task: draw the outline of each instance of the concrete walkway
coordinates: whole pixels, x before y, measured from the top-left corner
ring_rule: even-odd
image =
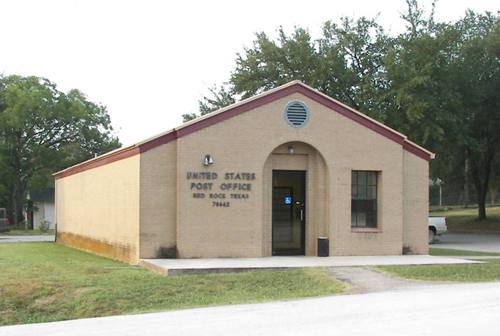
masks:
[[[412,288],[439,284],[439,282],[433,282],[410,280],[392,276],[383,272],[362,267],[337,267],[329,269],[329,273],[335,278],[350,285],[350,288],[348,288],[347,293],[366,293],[386,291],[406,290]]]
[[[438,237],[436,242],[429,247],[436,248],[442,248],[464,250],[486,252],[495,252],[500,253],[500,234],[468,234],[449,233]]]
[[[55,236],[53,235],[21,235],[17,236],[3,235],[0,234],[0,243],[10,243],[31,242],[54,242],[55,240]]]
[[[237,336],[250,335],[309,335],[344,335],[355,336],[359,335],[450,336],[472,335],[497,336],[500,329],[500,283],[482,283],[478,284],[459,284],[434,286],[415,288],[409,290],[327,297],[249,305],[238,305],[193,309],[159,313],[86,319],[40,324],[0,327],[0,336],[28,336],[39,335],[62,336],[101,336],[227,335]]]
[[[290,268],[356,266],[397,265],[451,264],[455,264],[476,263],[477,261],[468,260],[457,258],[443,257],[424,255],[403,255],[401,256],[353,256],[319,257],[291,256],[283,257],[241,258],[190,259],[145,259],[141,260],[140,265],[146,268],[161,274],[170,275],[200,273],[209,273],[232,272],[263,269],[286,269]]]

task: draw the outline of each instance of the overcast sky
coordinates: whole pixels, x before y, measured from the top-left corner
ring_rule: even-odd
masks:
[[[211,1],[105,1],[75,0],[47,1],[0,0],[0,73],[43,76],[58,84],[59,89],[66,91],[77,87],[92,100],[107,105],[116,133],[124,144],[133,143],[182,124],[182,113],[198,112],[198,100],[212,84],[227,81],[235,63],[236,53],[251,45],[256,32],[264,31],[275,37],[276,29],[280,24],[289,32],[295,25],[308,28],[314,37],[319,37],[322,23],[328,20],[337,20],[342,16],[379,16],[379,20],[390,33],[395,34],[403,30],[404,24],[399,17],[405,8],[404,0],[297,1],[293,0]],[[439,0],[436,13],[438,19],[448,21],[461,17],[468,8],[478,11],[497,11],[500,7],[500,0]],[[426,7],[430,9],[430,0],[421,0]]]

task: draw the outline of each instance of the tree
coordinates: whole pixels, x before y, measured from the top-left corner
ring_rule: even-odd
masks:
[[[500,190],[500,155],[497,155],[495,161],[494,166],[493,164],[492,174],[489,191],[490,193],[490,204],[494,206],[497,202],[497,195]],[[500,153],[500,148],[499,151]]]
[[[445,24],[436,24],[433,17],[434,7],[429,16],[419,5],[417,1],[407,0],[407,12],[402,15],[402,19],[406,21],[407,30],[395,38],[385,58],[386,72],[387,79],[390,83],[389,94],[393,102],[392,108],[388,110],[388,116],[386,124],[409,136],[412,140],[437,153],[437,159],[431,164],[431,178],[443,180],[447,189],[455,185],[464,185],[463,172],[464,162],[456,158],[462,158],[463,154],[457,146],[451,145],[446,141],[451,134],[455,134],[460,131],[455,124],[451,122],[455,117],[455,111],[460,105],[461,96],[455,89],[453,79],[450,72],[450,61],[453,57],[455,41],[458,37],[458,33]]]
[[[342,18],[341,23],[337,24],[330,21],[324,24],[322,38],[314,41],[307,30],[297,27],[290,36],[280,26],[277,40],[272,40],[265,32],[258,33],[252,47],[246,48],[243,54],[238,54],[235,68],[227,85],[209,89],[210,97],[205,96],[200,102],[201,116],[233,103],[240,97],[244,99],[297,79],[302,81],[341,101],[382,120],[389,101],[383,94],[388,84],[384,78],[383,58],[390,42],[380,25],[373,20],[362,17],[357,20]],[[193,119],[197,114],[183,114],[184,122]]]
[[[409,9],[405,18],[409,21],[408,32],[398,38],[394,48],[388,53],[387,60],[388,78],[391,82],[396,107],[390,120],[395,121],[401,131],[411,135],[415,139],[438,153],[441,157],[435,164],[433,170],[447,180],[444,176],[462,176],[463,184],[468,186],[469,174],[478,198],[478,216],[481,220],[486,218],[485,204],[493,162],[499,146],[500,136],[500,107],[498,94],[500,87],[499,18],[490,14],[479,15],[469,11],[465,17],[454,24],[435,24],[432,19],[424,19],[415,1],[408,1]]]
[[[292,35],[288,36],[281,27],[278,31],[278,41],[273,41],[264,33],[259,33],[253,47],[245,49],[245,53],[238,55],[235,69],[231,76],[230,82],[235,92],[246,98],[296,79],[300,80],[341,101],[345,102],[353,107],[380,119],[384,119],[386,100],[382,93],[386,88],[386,82],[383,74],[384,70],[383,59],[390,42],[383,30],[374,20],[363,17],[356,20],[343,17],[339,25],[328,20],[323,27],[323,36],[314,42],[306,29],[296,28]]]
[[[319,40],[321,57],[325,66],[319,70],[323,78],[318,88],[327,94],[381,121],[385,121],[387,117],[387,111],[391,108],[392,102],[388,95],[389,83],[386,78],[385,59],[388,49],[393,45],[393,40],[384,31],[382,27],[375,20],[362,17],[355,20],[343,17],[338,25],[329,21],[325,23],[323,30],[323,37]]]
[[[10,210],[10,217],[17,225],[22,219],[22,215],[28,191],[48,186],[52,183],[51,173],[64,167],[89,158],[119,146],[119,141],[112,133],[111,123],[105,107],[91,102],[77,89],[66,93],[58,91],[55,84],[46,79],[37,77],[5,76],[0,78],[0,157],[2,177],[0,181],[1,188]]]
[[[469,160],[472,180],[478,199],[478,214],[480,219],[486,219],[486,197],[490,184],[495,158],[499,155],[500,141],[500,90],[500,18],[489,14],[479,15],[469,11],[465,18],[455,25],[455,29],[461,32],[462,39],[458,42],[460,47],[453,61],[452,70],[457,88],[463,98],[461,107],[457,112],[456,122],[460,129],[458,144],[464,148],[465,157]]]
[[[238,54],[235,69],[231,75],[230,84],[232,85],[234,92],[241,94],[243,99],[276,87],[295,79],[298,79],[310,84],[316,84],[319,79],[320,57],[317,47],[317,43],[312,40],[309,32],[301,28],[296,28],[292,35],[288,37],[281,26],[278,30],[278,38],[276,42],[270,38],[263,32],[256,34],[256,38],[251,48],[246,48],[244,54]]]
[[[199,101],[199,105],[200,115],[202,116],[232,104],[236,102],[235,96],[231,89],[226,86],[221,86],[218,88],[215,86],[209,89],[209,96],[205,96]],[[198,117],[198,115],[194,113],[184,114],[182,115],[184,123]]]

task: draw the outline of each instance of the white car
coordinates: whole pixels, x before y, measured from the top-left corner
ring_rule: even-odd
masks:
[[[429,238],[429,244],[433,243],[435,239],[436,236],[441,235],[447,232],[447,228],[446,217],[430,217],[428,218]]]

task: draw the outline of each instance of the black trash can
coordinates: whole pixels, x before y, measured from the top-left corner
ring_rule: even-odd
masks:
[[[321,257],[328,257],[329,255],[329,241],[328,237],[318,237],[318,256]]]

